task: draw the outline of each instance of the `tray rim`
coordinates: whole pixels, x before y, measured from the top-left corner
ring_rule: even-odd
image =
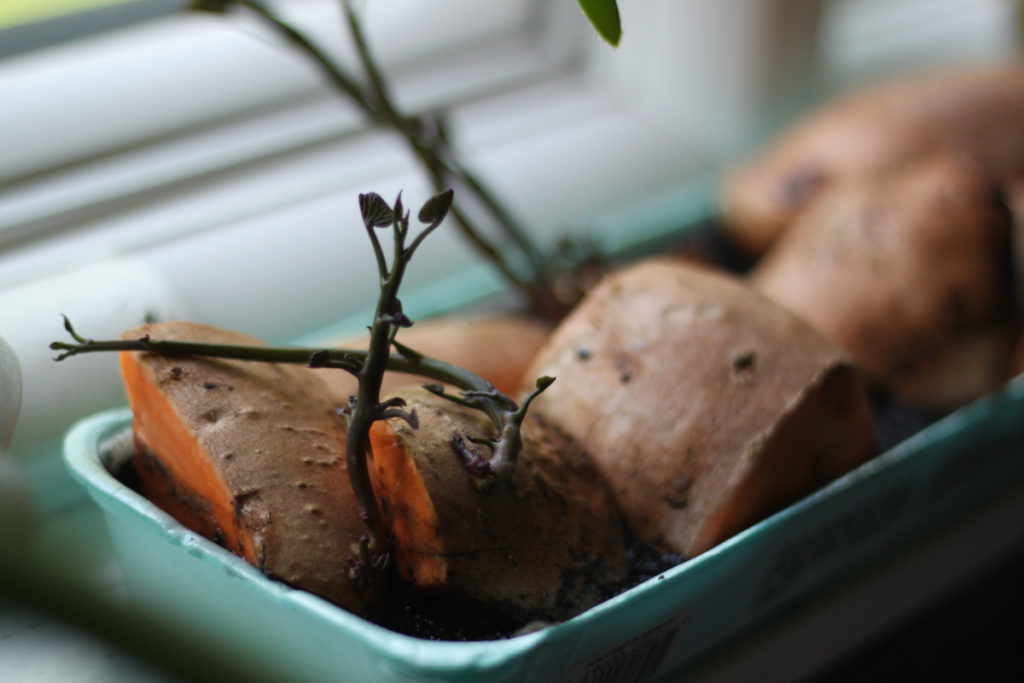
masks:
[[[736,535],[703,554],[689,560],[570,619],[530,633],[499,640],[455,642],[427,640],[397,633],[347,612],[315,596],[270,579],[237,556],[189,530],[112,475],[101,460],[101,442],[131,424],[131,411],[125,407],[102,411],[80,421],[69,430],[65,439],[64,460],[72,475],[107,515],[126,510],[143,518],[148,526],[204,561],[222,566],[260,591],[267,591],[275,603],[306,610],[318,621],[386,654],[411,673],[430,674],[471,670],[479,672],[495,671],[542,647],[548,641],[570,640],[588,629],[595,622],[618,617],[640,596],[667,589],[694,574],[728,563],[735,551],[756,539],[769,536],[774,529],[852,487],[859,487],[929,448],[931,444],[954,438],[1011,399],[1024,396],[1024,375],[1008,383],[1003,391],[983,398],[948,415],[815,492]]]

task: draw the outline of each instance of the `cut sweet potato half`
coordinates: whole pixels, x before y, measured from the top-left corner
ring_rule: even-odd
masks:
[[[417,388],[408,388],[398,393],[419,416],[418,430],[398,419],[375,423],[371,435],[377,488],[382,508],[392,527],[394,559],[399,576],[417,587],[471,600],[515,618],[563,619],[601,601],[609,587],[625,580],[627,569],[623,525],[607,487],[586,456],[562,434],[529,416],[523,428],[524,446],[510,481],[499,481],[483,493],[477,489],[450,443],[453,433],[490,436],[493,428],[483,415]]]
[[[635,535],[653,546],[690,557],[700,553],[756,521],[794,501],[869,458],[874,452],[873,425],[863,380],[839,349],[804,323],[733,278],[680,262],[652,260],[631,267],[601,282],[556,329],[526,376],[552,375],[558,379],[532,406],[534,413],[579,442],[604,475]]]
[[[798,122],[769,146],[764,153],[730,173],[723,184],[720,200],[726,229],[738,244],[755,254],[762,254],[818,194],[839,180],[885,173],[941,151],[960,153],[974,158],[985,171],[1000,180],[1024,173],[1024,137],[1020,124],[1024,111],[1024,70],[1018,64],[1009,66],[957,69],[902,78],[856,91],[827,104]]]
[[[1010,215],[995,181],[974,164],[956,155],[940,155],[920,160],[894,172],[836,182],[806,209],[751,274],[751,286],[802,318],[846,351],[867,376],[905,401],[942,413],[999,388],[1007,375],[1015,314]]]
[[[321,596],[355,613],[366,613],[367,597],[356,590],[349,578],[356,543],[364,530],[345,469],[345,425],[335,412],[335,402],[315,372],[299,366],[173,356],[144,352],[121,352],[121,365],[132,413],[137,453],[135,462],[143,494],[191,528],[241,556],[272,577]],[[197,324],[175,322],[146,325],[125,333],[123,337],[240,344],[259,344],[247,336]]]

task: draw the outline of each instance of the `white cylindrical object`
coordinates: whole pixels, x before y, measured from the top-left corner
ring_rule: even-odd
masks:
[[[58,354],[48,348],[51,341],[71,341],[63,326],[61,314],[66,314],[83,336],[99,339],[118,338],[123,331],[150,319],[162,320],[188,318],[188,310],[162,274],[140,258],[119,258],[93,264],[74,271],[0,292],[0,328],[20,362],[23,382],[21,413],[11,444],[11,452],[17,460],[56,456],[60,453],[39,452],[44,443],[50,449],[75,420],[103,409],[125,403],[116,353],[83,354],[56,364],[53,359]]]
[[[685,130],[689,138],[700,142],[705,152],[718,159],[736,152],[738,148],[758,137],[781,112],[797,103],[811,90],[819,63],[819,37],[825,0],[717,0],[633,0],[620,4],[624,32],[620,46],[615,52],[595,43],[594,77],[606,79],[624,101],[643,104],[653,117],[663,120],[675,130]]]

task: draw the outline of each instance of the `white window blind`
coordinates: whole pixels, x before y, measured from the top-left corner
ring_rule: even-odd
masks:
[[[822,59],[834,81],[833,86],[880,77],[893,72],[969,62],[979,63],[1019,58],[1020,36],[1022,28],[1022,4],[1018,0],[831,0],[831,6],[822,29]]]

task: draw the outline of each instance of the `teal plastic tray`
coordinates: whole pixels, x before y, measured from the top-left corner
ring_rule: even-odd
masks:
[[[1024,478],[1024,380],[1017,378],[1000,393],[981,400],[936,423],[830,485],[707,552],[568,621],[535,632],[503,640],[461,643],[428,641],[393,633],[337,608],[319,598],[269,579],[240,559],[185,528],[111,475],[101,458],[101,443],[131,423],[126,409],[100,413],[75,425],[65,440],[65,458],[70,471],[102,509],[133,599],[144,611],[205,638],[283,680],[382,681],[643,681],[675,676],[706,652],[900,547],[914,537],[941,525]]]

